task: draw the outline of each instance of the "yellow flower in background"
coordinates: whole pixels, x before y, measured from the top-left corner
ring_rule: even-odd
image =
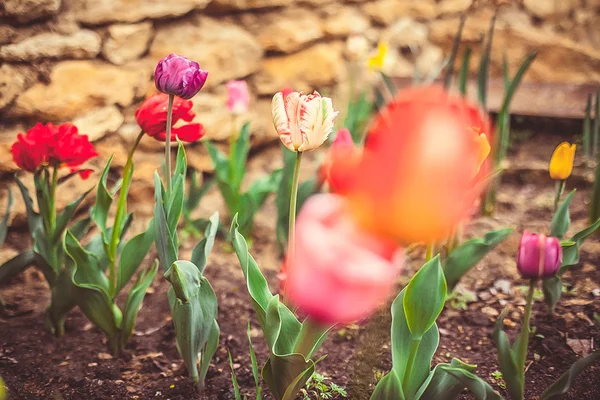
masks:
[[[4,383],[1,377],[0,379],[0,400],[5,400],[6,398],[6,391]]]
[[[379,42],[378,47],[377,54],[368,60],[368,67],[373,71],[380,71],[383,67],[386,56],[388,52],[388,45],[384,42]]]
[[[573,167],[576,145],[566,142],[562,142],[555,149],[551,159],[549,169],[550,177],[555,180],[565,180],[571,175]]]

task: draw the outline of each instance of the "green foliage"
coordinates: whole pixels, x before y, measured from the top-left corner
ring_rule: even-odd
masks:
[[[275,192],[279,186],[282,175],[282,170],[275,170],[271,175],[259,178],[251,184],[246,192],[242,192],[242,185],[245,174],[249,150],[250,130],[250,123],[245,123],[242,128],[236,140],[231,143],[229,158],[212,144],[208,142],[206,144],[215,169],[215,180],[227,207],[230,217],[239,213],[240,230],[246,235],[250,234],[256,212],[261,208],[269,194]]]
[[[337,396],[345,398],[347,397],[347,393],[345,389],[332,382],[326,382],[331,379],[315,372],[307,384],[306,389],[302,389],[303,400],[326,400],[335,398]]]
[[[247,244],[243,236],[239,231],[237,216],[233,217],[230,236],[246,281],[246,285],[265,338],[270,351],[270,355],[262,371],[262,376],[270,390],[277,400],[292,400],[313,375],[317,361],[313,361],[311,357],[318,349],[327,335],[328,329],[320,330],[311,324],[310,320],[305,320],[302,324],[290,309],[279,300],[279,296],[271,293],[266,280],[255,261],[249,253]]]
[[[582,139],[583,145],[583,149],[585,160],[585,165],[587,166],[591,158],[591,145],[590,147],[591,139],[591,123],[592,119],[591,114],[592,98],[592,94],[589,94],[587,98],[583,128]]]
[[[363,143],[367,123],[371,117],[373,112],[374,106],[369,100],[366,92],[362,92],[356,99],[351,99],[348,103],[346,115],[343,125],[350,133],[355,144]]]
[[[472,239],[464,243],[452,251],[445,261],[444,266],[444,273],[446,281],[448,285],[448,291],[452,292],[462,277],[467,273],[493,249],[507,238],[513,230],[512,228],[507,228],[488,232],[483,238]]]
[[[9,188],[8,193],[8,197],[7,204],[4,215],[0,223],[0,248],[2,248],[7,235],[8,226],[8,222],[13,203],[12,193]]]
[[[545,390],[539,400],[553,400],[561,398],[562,395],[567,393],[574,379],[589,366],[591,365],[600,359],[600,351],[596,351],[572,364],[570,368],[554,383]]]
[[[569,212],[569,208],[574,196],[576,190],[573,190],[565,199],[560,205],[557,209],[552,219],[551,224],[551,231],[550,235],[562,239],[568,230],[571,222]]]
[[[502,399],[489,385],[472,373],[475,367],[454,359],[451,364],[439,364],[431,371],[431,363],[439,342],[439,333],[435,320],[439,314],[440,302],[442,307],[446,292],[446,285],[441,268],[439,257],[435,257],[423,266],[406,288],[401,291],[392,304],[391,348],[392,352],[392,370],[380,380],[371,396],[371,400],[380,400],[399,399],[403,400],[434,399],[452,400],[457,398],[465,387],[472,388],[477,399]],[[418,310],[424,315],[410,315]],[[422,321],[414,322],[418,318],[422,318]],[[423,299],[430,296],[429,300]],[[423,334],[421,329],[426,329]]]
[[[208,222],[207,220],[203,218],[193,219],[191,214],[198,206],[203,197],[207,194],[214,184],[215,180],[211,178],[204,182],[202,181],[202,173],[198,173],[195,169],[191,168],[189,182],[189,194],[185,197],[183,211],[184,219],[185,223],[184,230],[188,231],[194,234],[197,234],[203,232]]]
[[[600,154],[595,158],[597,158],[595,173],[590,204],[589,209],[589,219],[590,223],[591,223],[600,219]],[[600,115],[595,118],[600,120]]]

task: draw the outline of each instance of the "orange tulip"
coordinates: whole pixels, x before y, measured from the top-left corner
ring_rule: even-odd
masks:
[[[486,172],[480,169],[490,150],[486,134],[491,130],[489,120],[479,110],[477,106],[458,96],[449,94],[442,87],[432,86],[403,90],[378,116],[370,129],[361,161],[354,172],[348,193],[354,214],[364,228],[381,235],[394,238],[404,243],[437,241],[445,238],[456,225],[466,219],[483,188],[482,179]]]

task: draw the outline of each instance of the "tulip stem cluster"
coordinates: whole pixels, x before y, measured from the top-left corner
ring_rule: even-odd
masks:
[[[167,190],[171,189],[171,137],[172,123],[174,94],[169,94],[168,106],[167,111],[167,118],[165,148],[165,179]]]
[[[289,232],[288,236],[289,240],[288,247],[288,259],[293,260],[295,251],[295,227],[296,215],[299,180],[299,174],[302,157],[303,152],[296,152],[296,159],[294,169],[293,179],[292,183],[290,199],[289,216]]]
[[[50,196],[49,203],[50,207],[49,214],[49,224],[51,231],[54,231],[56,224],[56,190],[58,183],[58,167],[54,167],[52,174],[52,180],[49,188],[50,190]]]

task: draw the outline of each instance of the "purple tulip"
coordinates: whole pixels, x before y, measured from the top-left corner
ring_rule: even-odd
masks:
[[[155,80],[156,88],[161,92],[171,95],[175,95],[185,99],[190,99],[198,93],[204,85],[209,72],[201,70],[198,63],[185,57],[174,54],[171,54],[158,62],[155,72]]]
[[[559,239],[555,237],[547,237],[542,234],[536,234],[525,230],[520,241],[517,264],[519,271],[524,278],[548,278],[554,276],[559,269],[562,263],[562,249]]]

